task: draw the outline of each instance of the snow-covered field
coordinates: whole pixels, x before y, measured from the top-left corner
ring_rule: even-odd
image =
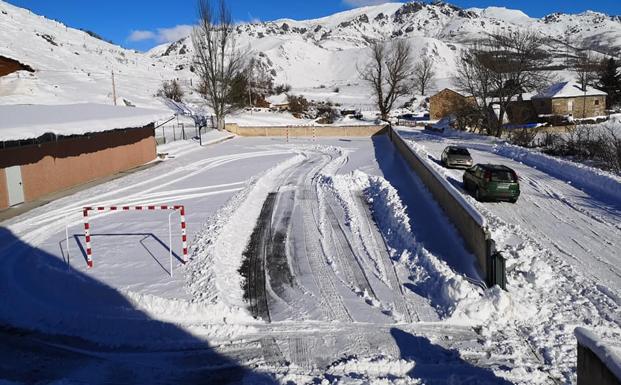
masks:
[[[333,383],[462,383],[475,379],[480,383],[547,384],[554,380],[569,384],[575,376],[575,326],[587,326],[611,341],[621,336],[615,246],[618,239],[618,210],[611,201],[592,200],[587,212],[585,194],[539,171],[506,158],[536,190],[525,188],[518,205],[474,203],[486,218],[508,259],[509,291],[481,289],[473,256],[464,251],[463,243],[421,182],[409,171],[385,136],[372,139],[329,139],[237,138],[202,148],[192,141],[179,141],[158,148],[169,157],[150,168],[55,201],[2,224],[0,259],[0,315],[5,326],[0,333],[8,343],[0,348],[0,354],[13,358],[0,362],[0,369],[11,369],[8,380],[26,381],[34,366],[37,379],[61,378],[69,382],[108,383],[122,370],[128,383],[167,382],[199,378],[256,383]],[[91,218],[95,268],[86,269],[80,207],[112,204],[185,204],[192,258],[186,266],[181,263],[178,217],[173,216],[173,270],[170,276],[168,213],[149,212],[98,213]],[[419,151],[429,151],[431,158],[446,142],[469,141],[476,149],[475,158],[500,157],[484,138],[430,136],[415,130],[402,131]],[[559,195],[543,195],[542,184],[559,189]],[[571,243],[599,249],[595,257]],[[584,228],[561,221],[565,218],[584,221]],[[220,133],[210,132],[205,141],[223,140]],[[610,242],[598,247],[595,235]],[[447,171],[449,180],[458,178],[457,172]]]
[[[287,382],[378,380],[399,383],[432,383],[449,379],[460,382],[477,377],[481,383],[502,383],[504,377],[515,383],[530,383],[544,377],[536,360],[522,341],[510,352],[494,355],[493,335],[475,326],[493,320],[510,318],[514,310],[510,296],[495,290],[485,292],[462,274],[477,278],[473,257],[464,252],[459,238],[419,182],[395,187],[390,182],[412,178],[385,137],[373,139],[285,140],[273,138],[238,138],[200,149],[195,142],[176,142],[160,148],[169,158],[150,168],[55,201],[2,224],[0,263],[2,298],[0,309],[3,324],[25,331],[15,334],[14,329],[0,329],[9,344],[0,348],[21,360],[4,360],[0,367],[11,368],[9,379],[25,381],[34,365],[37,379],[62,378],[70,382],[106,383],[114,378],[120,360],[128,382],[171,381],[192,377],[265,380]],[[111,204],[185,204],[191,245],[191,263],[181,265],[179,231],[173,230],[173,277],[168,266],[168,213],[148,212],[99,213],[91,218],[95,268],[86,270],[80,207]],[[428,222],[436,226],[434,233],[423,230]],[[89,369],[72,371],[76,365]]]

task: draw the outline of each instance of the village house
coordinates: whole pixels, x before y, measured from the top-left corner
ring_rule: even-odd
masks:
[[[154,122],[170,118],[173,114],[166,111],[92,104],[50,106],[34,105],[0,105],[0,192],[0,209],[36,200],[50,194],[142,165],[156,159],[156,144],[154,134]]]
[[[606,101],[607,93],[588,86],[583,90],[580,85],[574,82],[562,82],[553,85],[531,99],[536,112],[540,116],[570,116],[574,118],[591,118],[605,115]]]
[[[475,104],[475,99],[471,96],[465,96],[456,91],[446,88],[430,97],[430,106],[429,111],[431,120],[438,120],[444,117],[457,113],[466,106]]]

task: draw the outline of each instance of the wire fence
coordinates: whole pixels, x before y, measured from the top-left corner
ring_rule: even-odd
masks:
[[[176,121],[172,121],[159,126],[155,130],[155,137],[158,145],[181,140],[190,140],[194,139],[199,140],[201,136],[212,130],[214,127],[214,123],[210,116],[202,119],[198,119],[193,122],[187,118],[185,122]]]

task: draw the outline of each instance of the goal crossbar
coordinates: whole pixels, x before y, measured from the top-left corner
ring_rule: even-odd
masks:
[[[181,223],[181,231],[183,254],[183,262],[184,264],[188,262],[187,231],[185,217],[185,207],[182,205],[148,205],[146,206],[109,206],[87,207],[83,207],[84,231],[86,245],[87,263],[88,268],[92,268],[93,266],[91,240],[91,227],[89,221],[89,212],[118,211],[177,211],[180,213]],[[173,246],[170,244],[169,248]]]

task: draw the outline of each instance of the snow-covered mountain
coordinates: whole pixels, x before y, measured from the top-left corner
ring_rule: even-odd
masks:
[[[521,11],[495,7],[462,9],[447,3],[410,2],[386,4],[359,8],[319,19],[300,21],[285,19],[261,23],[237,25],[240,46],[251,48],[258,59],[273,75],[277,83],[287,83],[295,87],[344,86],[359,82],[357,68],[365,64],[369,41],[377,39],[407,38],[417,55],[431,55],[438,64],[439,76],[447,84],[454,71],[456,58],[467,44],[491,31],[522,29],[536,30],[556,40],[551,49],[558,53],[560,65],[568,43],[573,46],[587,44],[604,54],[621,54],[621,17],[592,12],[577,14],[552,14],[540,19],[531,18]],[[38,70],[32,76],[12,77],[0,80],[0,103],[85,101],[104,102],[111,100],[111,70],[115,71],[118,97],[140,106],[158,104],[153,96],[163,80],[179,78],[188,89],[191,83],[193,49],[190,37],[159,46],[146,53],[131,51],[102,41],[87,34],[0,1],[0,54],[22,61]]]

